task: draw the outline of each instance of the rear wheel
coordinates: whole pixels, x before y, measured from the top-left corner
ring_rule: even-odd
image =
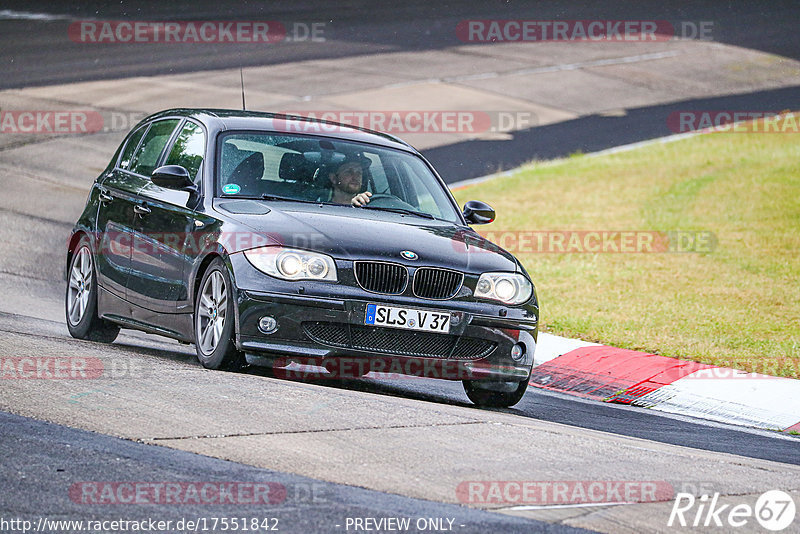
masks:
[[[510,407],[518,403],[525,394],[528,384],[527,380],[517,383],[484,381],[478,380],[463,380],[464,389],[468,397],[474,404],[484,407]]]
[[[88,239],[84,237],[77,246],[70,262],[69,275],[65,298],[65,310],[67,326],[71,336],[75,338],[107,343],[113,342],[119,334],[120,328],[116,325],[100,318],[97,313],[97,296],[98,290],[93,259]]]
[[[233,293],[233,287],[227,268],[221,259],[214,259],[204,274],[196,299],[194,319],[195,343],[198,360],[208,369],[240,370],[245,364],[244,355],[236,349],[234,341],[235,328]]]

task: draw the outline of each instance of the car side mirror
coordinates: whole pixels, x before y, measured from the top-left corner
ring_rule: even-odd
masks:
[[[197,189],[190,177],[189,172],[184,167],[177,165],[168,165],[157,168],[151,176],[151,181],[157,186],[173,190],[196,191]]]
[[[484,202],[476,200],[470,200],[465,203],[463,210],[463,216],[469,224],[485,224],[493,222],[495,218],[495,212],[493,208]]]

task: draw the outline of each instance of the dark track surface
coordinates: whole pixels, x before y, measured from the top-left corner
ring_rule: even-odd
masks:
[[[800,101],[800,86],[722,97],[686,100],[673,103],[628,110],[624,116],[618,117],[591,115],[575,119],[514,132],[513,139],[500,141],[472,140],[433,148],[422,151],[448,183],[488,175],[500,169],[511,169],[535,159],[545,160],[563,157],[576,153],[590,153],[644,140],[667,136],[674,134],[667,126],[667,118],[671,113],[694,109],[701,110],[717,109],[756,110],[772,110],[776,112],[797,108]]]
[[[758,2],[724,2],[709,0],[687,4],[652,0],[613,2],[602,6],[586,1],[564,3],[501,1],[434,2],[415,0],[401,3],[359,0],[343,4],[312,0],[301,2],[254,2],[231,4],[208,0],[189,2],[168,1],[145,3],[90,1],[77,3],[17,0],[6,0],[2,7],[7,10],[63,15],[70,18],[45,23],[27,20],[0,20],[0,47],[3,51],[1,88],[7,88],[134,76],[197,71],[404,50],[429,50],[462,44],[455,35],[455,24],[464,19],[530,19],[543,20],[574,19],[708,21],[714,22],[713,40],[800,59],[800,41],[796,37],[796,24],[800,17],[800,3],[788,1]],[[272,46],[223,44],[198,46],[169,44],[97,45],[70,42],[66,36],[69,22],[84,18],[107,20],[269,20],[290,23],[325,22],[325,43],[304,42],[282,43]]]
[[[65,16],[62,20],[45,21],[0,19],[0,47],[3,51],[0,89],[137,76],[188,72],[374,54],[395,51],[432,50],[463,44],[454,33],[457,22],[468,19],[554,19],[665,20],[677,25],[682,21],[712,21],[714,41],[800,59],[800,40],[796,36],[796,23],[800,18],[800,3],[787,1],[749,3],[706,1],[677,6],[661,1],[627,1],[599,7],[590,2],[571,2],[566,9],[563,4],[528,2],[485,2],[477,1],[445,3],[413,0],[399,7],[395,2],[353,1],[344,6],[318,0],[278,3],[254,2],[233,6],[209,0],[186,3],[169,1],[133,6],[126,3],[92,1],[73,5],[41,1],[12,0],[4,2],[3,9]],[[633,109],[623,117],[590,116],[515,132],[511,140],[496,141],[472,140],[423,151],[449,183],[512,168],[530,160],[562,157],[578,152],[589,152],[671,134],[666,119],[671,111],[693,109],[785,110],[795,108],[800,97],[800,87],[782,89]],[[88,44],[71,42],[66,34],[69,23],[87,18],[105,20],[257,20],[278,21],[289,27],[294,23],[323,22],[325,42],[283,42],[271,45],[237,44]]]

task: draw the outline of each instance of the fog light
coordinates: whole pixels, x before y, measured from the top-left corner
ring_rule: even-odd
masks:
[[[521,344],[515,344],[512,348],[511,352],[511,356],[514,361],[519,361],[523,359],[525,353],[524,348]]]
[[[278,326],[276,319],[270,316],[265,316],[259,319],[258,327],[261,332],[265,334],[270,334],[276,331]]]

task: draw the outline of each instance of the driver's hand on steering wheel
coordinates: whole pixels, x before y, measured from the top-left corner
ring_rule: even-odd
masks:
[[[362,207],[370,202],[370,198],[372,195],[372,193],[368,191],[357,194],[352,198],[351,202],[352,206],[357,207]]]

